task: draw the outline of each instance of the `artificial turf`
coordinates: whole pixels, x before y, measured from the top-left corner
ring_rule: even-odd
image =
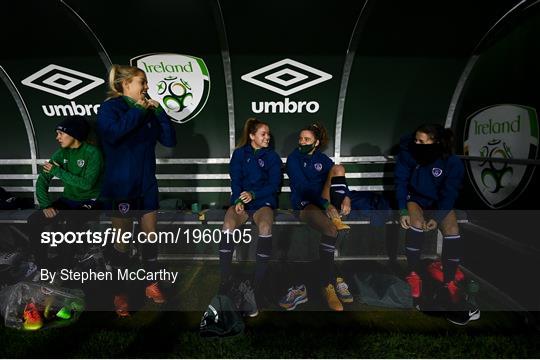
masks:
[[[205,339],[198,336],[198,327],[201,314],[196,312],[138,312],[130,319],[119,319],[111,312],[88,312],[82,315],[78,323],[66,328],[59,328],[30,333],[4,328],[0,330],[0,357],[87,357],[94,358],[117,357],[244,358],[320,357],[427,358],[538,358],[540,354],[540,336],[538,332],[524,326],[520,327],[513,314],[483,313],[482,319],[465,327],[457,327],[449,324],[443,319],[423,319],[426,315],[409,311],[400,311],[391,314],[387,312],[346,312],[341,314],[316,312],[277,313],[273,312],[262,313],[258,318],[248,320],[244,334],[232,338],[220,339]],[[500,326],[484,326],[492,322]],[[507,321],[501,323],[501,317]]]

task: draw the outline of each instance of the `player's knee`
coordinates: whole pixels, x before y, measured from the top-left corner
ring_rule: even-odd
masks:
[[[272,223],[267,221],[263,221],[258,224],[259,235],[266,236],[271,234],[272,230]]]
[[[235,228],[235,224],[234,221],[226,219],[225,218],[222,229],[223,232],[227,231],[231,233],[233,232]]]
[[[330,237],[337,237],[338,233],[337,228],[336,230],[335,226],[334,226],[326,228],[323,232],[323,234]]]
[[[343,165],[333,165],[330,172],[331,176],[345,176],[345,169]]]
[[[422,229],[423,227],[423,219],[417,218],[413,218],[415,219],[411,219],[411,226],[415,227],[413,228]]]
[[[444,225],[443,223],[442,230],[443,234],[446,236],[458,235],[459,233],[459,228],[456,224]]]

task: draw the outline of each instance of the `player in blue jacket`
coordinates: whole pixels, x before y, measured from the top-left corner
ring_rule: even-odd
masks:
[[[446,129],[437,124],[425,124],[418,127],[413,134],[402,137],[400,144],[400,149],[395,168],[395,175],[396,195],[400,213],[400,224],[406,231],[405,253],[407,257],[409,274],[406,279],[411,289],[411,294],[417,305],[422,293],[422,281],[419,274],[420,258],[424,233],[438,228],[442,231],[443,237],[442,266],[445,297],[452,303],[458,303],[461,298],[455,279],[457,270],[463,253],[463,246],[455,212],[453,208],[463,182],[464,168],[461,159],[452,154],[453,135],[451,129]],[[466,322],[479,318],[479,311],[463,320]]]
[[[291,202],[300,219],[322,234],[319,250],[320,267],[323,284],[323,294],[330,308],[335,311],[343,311],[342,302],[352,302],[353,299],[346,284],[341,277],[336,279],[334,265],[334,250],[339,231],[346,231],[350,228],[341,221],[340,216],[349,214],[351,207],[351,200],[345,178],[345,168],[341,165],[337,165],[326,155],[320,151],[328,142],[327,130],[321,124],[316,123],[300,130],[298,146],[288,157],[286,166],[291,190]],[[304,285],[291,287],[279,305],[288,310],[292,310],[299,304],[307,301],[307,293]]]
[[[155,175],[156,167],[155,147],[158,141],[165,146],[173,148],[176,144],[176,134],[169,118],[157,101],[147,98],[148,85],[145,73],[136,67],[129,66],[113,65],[109,75],[109,98],[99,107],[97,127],[105,158],[105,170],[101,194],[107,209],[115,211],[112,219],[113,227],[131,231],[134,211],[138,211],[141,232],[147,233],[156,232],[158,201],[158,187]],[[143,249],[144,266],[147,271],[157,271],[157,245],[144,244]],[[124,244],[115,244],[115,253],[113,257],[119,267],[127,267],[129,248]],[[165,299],[157,283],[153,282],[146,287],[146,296],[153,299],[155,303],[163,303]],[[121,316],[129,316],[126,294],[118,294],[115,298],[117,313]]]
[[[256,266],[254,279],[255,295],[260,294],[262,285],[268,266],[272,250],[272,227],[274,215],[274,210],[277,206],[277,198],[281,185],[282,175],[281,171],[282,163],[279,156],[269,145],[271,136],[268,124],[255,118],[250,118],[245,123],[241,139],[231,158],[229,169],[231,181],[231,205],[226,213],[223,228],[224,235],[221,240],[219,250],[221,281],[221,291],[225,291],[230,281],[232,257],[234,249],[233,231],[246,222],[250,214],[258,228],[258,236],[256,256]],[[254,317],[258,315],[258,307],[252,290],[249,286],[243,291],[248,293],[247,300],[247,315]]]

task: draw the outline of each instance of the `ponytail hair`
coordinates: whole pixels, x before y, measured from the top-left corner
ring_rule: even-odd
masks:
[[[265,125],[269,127],[267,123],[256,118],[248,118],[244,125],[241,138],[237,144],[237,148],[238,148],[245,146],[248,142],[252,141],[251,140],[249,136],[250,134],[254,135],[257,131],[259,127]]]
[[[325,127],[319,122],[315,122],[306,127],[305,127],[300,131],[306,131],[304,130],[310,131],[312,132],[315,138],[315,140],[319,140],[319,143],[318,148],[324,148],[328,143],[329,139],[327,131]]]
[[[108,94],[108,99],[118,97],[123,95],[123,89],[122,85],[123,81],[132,79],[134,77],[144,72],[140,69],[134,66],[120,65],[114,64],[111,68],[109,74],[108,82],[109,88]]]
[[[444,128],[442,125],[436,124],[422,124],[415,130],[415,134],[419,132],[427,134],[435,143],[440,143],[442,152],[444,158],[451,156],[454,152],[454,134],[452,130],[448,128]]]

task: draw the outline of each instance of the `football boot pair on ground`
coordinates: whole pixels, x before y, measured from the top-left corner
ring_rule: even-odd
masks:
[[[448,321],[457,325],[465,325],[471,321],[480,319],[480,310],[474,301],[470,301],[461,286],[465,277],[462,271],[458,268],[453,280],[445,284],[443,281],[444,276],[441,261],[436,260],[427,267],[427,273],[436,283],[431,300],[427,301],[423,293],[422,288],[423,281],[418,273],[413,271],[407,275],[406,280],[410,288],[412,298],[414,307],[418,310],[433,313],[444,314]]]
[[[352,303],[354,299],[348,288],[348,286],[342,278],[338,276],[335,286],[329,283],[326,287],[322,288],[322,294],[329,308],[334,311],[343,311],[343,303]],[[285,296],[279,301],[279,305],[284,309],[289,311],[294,309],[299,305],[308,302],[308,296],[306,286],[302,284],[298,286],[294,286],[290,288]]]
[[[150,299],[156,304],[162,304],[166,302],[166,298],[158,283],[154,282],[149,285],[145,288],[145,296]],[[124,294],[114,295],[114,302],[115,310],[118,316],[122,317],[126,317],[130,316],[128,296]]]

